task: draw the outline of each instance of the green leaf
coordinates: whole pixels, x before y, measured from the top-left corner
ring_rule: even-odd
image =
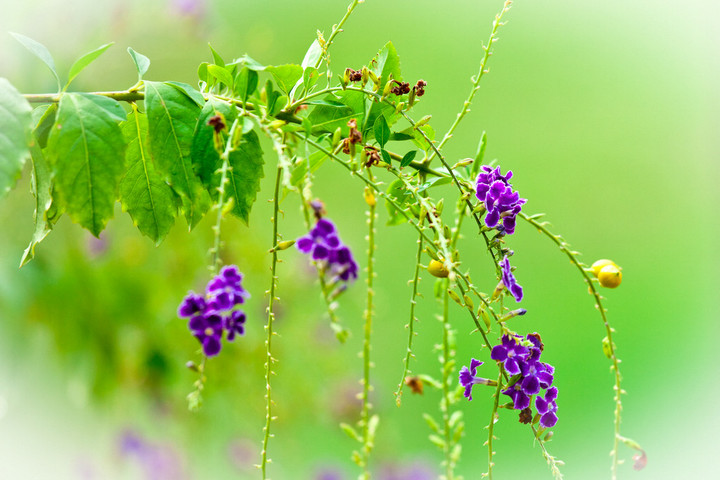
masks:
[[[391,165],[392,161],[390,154],[386,150],[382,149],[380,151],[382,160],[386,163]]]
[[[402,180],[401,179],[397,179],[388,186],[387,194],[394,199],[399,206],[404,209],[408,207],[409,202],[412,198],[412,194],[408,192]],[[387,200],[385,202],[389,217],[387,224],[389,226],[401,225],[407,222],[407,219],[403,213]]]
[[[403,157],[400,164],[401,167],[406,167],[411,164],[415,157],[418,151],[414,150],[413,151],[407,152]]]
[[[227,192],[230,198],[234,199],[232,213],[241,219],[245,224],[249,224],[249,214],[256,199],[257,193],[260,189],[260,181],[264,176],[263,168],[264,162],[262,157],[263,153],[257,135],[253,130],[243,135],[238,146],[230,153],[229,162],[232,171],[229,177],[230,181],[227,186]]]
[[[413,129],[414,143],[420,148],[426,151],[431,149],[431,145],[425,138],[418,130],[422,130],[430,141],[434,140],[435,134],[434,129],[429,125],[423,125],[417,129]]]
[[[382,149],[385,145],[390,137],[390,130],[388,126],[387,122],[384,116],[381,115],[377,117],[374,123],[373,130],[376,141],[377,141]]]
[[[209,49],[210,48],[214,63],[219,66],[221,67],[225,67],[226,66],[224,60],[212,46],[209,42],[208,45]]]
[[[127,113],[121,104],[117,101],[109,97],[87,93],[76,93],[91,101],[104,110],[117,122],[122,122],[126,120]]]
[[[97,236],[104,228],[107,222],[113,215],[118,183],[123,172],[125,145],[121,132],[113,117],[105,110],[85,96],[73,93],[65,93],[60,99],[56,122],[49,136],[48,143],[49,161],[54,171],[56,188],[60,198],[71,218]]]
[[[302,181],[308,173],[308,162],[310,172],[313,173],[317,170],[328,157],[323,151],[317,151],[310,155],[309,159],[302,159],[296,163],[291,174],[291,184],[294,186],[299,186]]]
[[[331,102],[338,101],[348,107],[346,108],[339,108],[335,106],[328,106],[320,105],[314,108],[312,112],[308,115],[309,120],[314,124],[313,134],[325,132],[333,132],[340,126],[343,136],[347,136],[349,133],[348,121],[352,119],[358,120],[358,124],[362,124],[362,118],[364,114],[364,95],[360,92],[345,90],[339,98],[331,96],[326,97],[325,100]]]
[[[309,67],[304,70],[303,75],[303,85],[306,91],[310,92],[312,88],[317,82],[319,78],[319,74],[317,69],[313,67]]]
[[[233,78],[229,71],[225,68],[219,65],[209,64],[207,67],[207,72],[223,83],[229,88],[232,89],[233,83]]]
[[[170,81],[164,83],[171,86],[177,89],[183,93],[189,98],[196,104],[200,107],[203,107],[205,100],[202,94],[194,88],[188,84],[181,82],[171,81]]]
[[[52,203],[52,191],[51,174],[45,158],[39,146],[35,143],[31,148],[31,156],[33,165],[32,176],[32,187],[35,198],[35,209],[34,213],[35,227],[30,243],[24,252],[20,263],[20,267],[25,265],[34,258],[36,245],[42,241],[51,230],[52,224],[48,219],[47,215]]]
[[[246,67],[251,70],[256,71],[263,71],[266,67],[247,55],[243,55],[243,56],[229,64],[230,65],[241,65]]]
[[[252,93],[256,90],[258,82],[258,72],[247,67],[243,67],[238,74],[235,79],[234,94],[246,102]]]
[[[58,90],[59,92],[61,89],[61,82],[56,70],[53,58],[47,48],[40,43],[26,36],[17,33],[9,32],[13,37],[32,53],[45,63],[47,67],[51,70],[57,82]]]
[[[402,80],[400,68],[400,61],[396,50],[392,42],[388,42],[376,55],[371,62],[371,68],[380,80],[381,89],[391,78],[397,80]]]
[[[220,156],[214,145],[214,128],[207,123],[211,117],[221,114],[224,118],[228,129],[237,116],[237,110],[229,103],[211,95],[199,115],[194,132],[191,147],[191,157],[194,170],[207,191],[214,195],[219,184],[220,177],[217,172],[221,165]],[[222,133],[224,143],[227,138],[228,130]]]
[[[42,105],[34,109],[32,113],[33,120],[32,122],[35,126],[33,130],[33,135],[40,148],[46,148],[48,136],[55,121],[57,110],[57,103]]]
[[[429,188],[439,186],[446,185],[452,183],[452,178],[448,176],[446,177],[433,177],[428,180],[422,184],[418,188],[418,192],[422,192]]]
[[[301,64],[301,68],[305,69],[309,67],[316,67],[317,64],[322,54],[322,48],[316,38],[311,44],[306,53]]]
[[[471,172],[473,178],[477,176],[483,161],[485,152],[487,145],[487,136],[485,131],[483,131],[478,147],[478,151],[476,155],[473,163]]]
[[[146,91],[145,104],[149,128],[148,132],[150,152],[157,168],[161,175],[182,198],[183,212],[191,230],[199,222],[210,206],[209,197],[198,178],[193,171],[190,154],[196,124],[200,109],[196,103],[174,86],[156,82],[146,82]]]
[[[287,65],[275,66],[268,66],[265,70],[271,73],[276,80],[280,88],[288,95],[294,86],[303,76],[303,69],[300,65],[288,64]]]
[[[115,43],[113,42],[101,46],[94,50],[84,55],[76,61],[74,63],[70,69],[67,82],[64,89],[65,91],[75,78],[89,65]]]
[[[151,159],[148,144],[148,123],[146,115],[140,113],[134,108],[121,127],[127,145],[126,158],[127,171],[121,181],[119,189],[120,199],[124,210],[128,212],[141,233],[152,239],[156,245],[162,242],[173,225],[177,213],[176,196],[172,189],[157,171]]]
[[[399,132],[392,132],[390,138],[391,141],[401,141],[412,140],[415,138],[412,131],[412,127],[411,127]]]
[[[138,72],[138,81],[141,81],[144,75],[148,70],[150,66],[150,62],[149,58],[135,51],[129,46],[127,50],[135,65]]]
[[[198,70],[198,72],[197,72],[199,80],[203,82],[208,83],[208,67],[209,63],[207,62],[203,62],[199,65]]]
[[[281,93],[274,90],[273,82],[271,80],[267,80],[265,88],[267,101],[267,108],[269,116],[274,116],[282,107],[281,105],[278,109],[278,104],[277,100],[282,96]]]
[[[26,160],[30,155],[29,147],[31,139],[31,132],[32,110],[26,99],[4,78],[0,78],[0,199],[13,187],[20,176]]]

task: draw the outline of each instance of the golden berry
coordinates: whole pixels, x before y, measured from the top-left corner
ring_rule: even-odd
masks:
[[[602,259],[593,263],[591,267],[592,274],[593,274],[597,279],[602,268],[608,265],[617,265],[611,260],[606,259]]]
[[[618,287],[621,283],[622,279],[622,273],[619,267],[614,264],[603,266],[598,275],[598,279],[600,283],[603,287],[610,288],[614,288]]]
[[[446,278],[449,276],[449,272],[442,262],[432,259],[428,266],[428,272],[432,275],[439,278]]]

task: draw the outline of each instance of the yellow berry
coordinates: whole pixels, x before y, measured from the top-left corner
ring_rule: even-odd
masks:
[[[598,275],[598,279],[600,283],[603,287],[610,288],[614,288],[618,287],[621,283],[622,279],[622,273],[619,267],[614,264],[603,266]]]
[[[602,268],[608,265],[617,265],[611,260],[606,259],[602,259],[593,263],[591,267],[592,274],[593,274],[597,279]]]
[[[432,259],[428,266],[428,272],[432,275],[439,278],[446,278],[449,276],[449,272],[442,262]]]

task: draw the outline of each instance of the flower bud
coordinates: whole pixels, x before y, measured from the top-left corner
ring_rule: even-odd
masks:
[[[376,199],[374,194],[372,190],[368,187],[366,187],[364,191],[364,198],[366,202],[369,206],[374,207],[376,204]]]
[[[615,265],[615,264],[612,260],[606,259],[602,259],[593,263],[591,267],[592,274],[597,278],[598,278],[601,269],[606,266],[609,265]]]

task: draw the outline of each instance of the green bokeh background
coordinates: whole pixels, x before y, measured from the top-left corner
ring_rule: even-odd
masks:
[[[543,213],[588,262],[609,256],[624,268],[623,285],[605,294],[625,377],[623,433],[641,443],[648,453],[648,468],[634,473],[629,449],[622,449],[621,479],[720,478],[717,350],[718,235],[720,94],[715,86],[720,70],[720,5],[711,0],[548,2],[517,1],[509,14],[475,105],[445,150],[451,160],[474,155],[482,130],[490,139],[486,157],[515,172],[514,185],[528,201],[525,211]],[[184,398],[196,377],[182,366],[198,348],[174,312],[186,290],[202,288],[211,233],[206,220],[190,235],[180,223],[158,249],[134,230],[128,215],[118,210],[100,245],[66,217],[38,248],[36,260],[19,271],[16,267],[32,232],[32,203],[27,171],[19,187],[0,203],[0,479],[149,479],[136,460],[122,455],[118,442],[124,431],[132,431],[165,453],[182,471],[171,478],[256,478],[263,417],[264,291],[268,286],[270,184],[266,178],[248,228],[231,219],[225,223],[226,262],[239,264],[253,297],[247,305],[248,334],[210,363],[206,405],[198,415],[187,412]],[[127,46],[151,57],[150,79],[195,82],[196,65],[209,59],[208,41],[227,58],[247,53],[266,65],[299,62],[318,29],[329,32],[345,11],[345,1],[54,1],[4,2],[0,9],[0,73],[25,93],[53,90],[50,72],[4,32],[17,31],[48,45],[62,73],[81,54],[109,40],[117,44],[76,80],[74,88],[86,90],[126,89],[136,81]],[[357,472],[348,457],[355,446],[335,425],[355,420],[363,292],[361,281],[342,297],[340,315],[355,334],[347,345],[339,346],[328,330],[313,272],[292,249],[282,254],[275,391],[278,417],[270,447],[273,479],[310,479],[329,467],[353,479]],[[516,320],[517,331],[541,331],[546,348],[544,355],[557,369],[560,420],[548,448],[564,462],[567,479],[608,478],[612,428],[612,378],[599,344],[605,332],[575,269],[550,242],[522,223],[510,241],[529,314]],[[435,1],[369,1],[359,7],[332,48],[334,69],[363,66],[388,39],[395,42],[406,79],[426,79],[429,88],[414,116],[429,114],[439,135],[448,127],[468,92],[500,1]],[[382,417],[374,456],[377,470],[423,466],[438,471],[439,457],[420,414],[437,410],[438,392],[406,396],[397,410],[392,393],[401,376],[415,237],[408,227],[379,228],[374,407]],[[327,163],[316,179],[316,192],[361,262],[365,262],[362,189],[339,168]],[[551,478],[538,447],[512,414],[503,410],[497,433],[496,478]],[[462,402],[467,426],[460,472],[474,480],[485,468],[484,428],[490,413],[490,395],[477,392],[473,403]],[[424,280],[414,371],[439,375],[434,346],[441,337],[430,280]],[[494,280],[477,238],[467,229],[462,256],[477,269],[474,275],[483,290],[493,289]],[[479,354],[468,320],[458,309],[452,311],[461,365]],[[288,239],[304,234],[298,202],[290,195],[283,205],[282,229]],[[267,164],[275,162],[270,146],[265,145]]]

